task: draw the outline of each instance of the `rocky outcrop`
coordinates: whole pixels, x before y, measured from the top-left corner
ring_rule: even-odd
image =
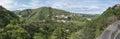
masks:
[[[120,8],[120,4],[115,4],[117,5],[113,6],[113,9]]]

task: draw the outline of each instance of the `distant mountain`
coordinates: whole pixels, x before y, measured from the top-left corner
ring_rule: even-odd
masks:
[[[17,14],[17,15],[21,15],[21,17],[27,17],[32,13],[32,9],[24,9],[26,10],[18,11],[13,12]]]
[[[15,10],[11,12],[13,12],[13,13],[17,14],[22,10]]]
[[[53,15],[59,14],[57,15],[62,14],[68,13],[66,14],[70,13],[63,10],[56,9],[49,7],[40,7],[42,8],[32,9],[26,9],[19,12],[18,11],[18,15],[22,15],[22,17],[24,17],[38,13],[40,14],[38,15],[45,14],[43,15],[55,14]]]
[[[32,9],[26,9],[19,12],[17,12],[17,16],[18,15],[21,17],[28,19],[27,21],[39,21],[48,20],[46,21],[51,20],[85,20],[87,18],[94,18],[98,16],[99,15],[95,15],[83,14],[72,13],[64,10],[57,9],[49,7],[40,7],[42,8]]]
[[[4,27],[9,23],[10,23],[11,20],[14,20],[19,18],[13,13],[8,10],[7,11],[4,7],[0,6],[0,27]]]
[[[18,15],[21,19],[22,20],[23,20],[19,25],[20,27],[19,28],[23,27],[21,28],[25,30],[26,30],[31,37],[29,38],[34,39],[32,38],[36,39],[40,39],[38,38],[45,39],[68,39],[68,38],[71,34],[72,33],[78,31],[82,25],[80,25],[86,23],[84,22],[86,17],[87,17],[87,15],[82,15],[78,14],[80,15],[76,14],[66,11],[62,10],[49,7],[40,7],[42,8],[32,9],[28,9],[18,12],[17,16]],[[82,18],[83,18],[85,19],[81,19]],[[85,16],[85,18],[83,17]]]

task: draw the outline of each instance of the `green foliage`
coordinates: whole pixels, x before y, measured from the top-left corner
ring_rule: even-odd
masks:
[[[51,39],[67,39],[67,36],[66,38],[67,34],[65,30],[66,29],[58,28],[57,28],[53,33],[53,34],[55,37]]]
[[[0,39],[70,39],[68,38],[72,36],[73,35],[74,37],[73,33],[75,33],[79,31],[81,28],[82,30],[83,25],[86,25],[86,18],[89,18],[94,16],[89,15],[85,15],[84,13],[84,16],[76,15],[78,14],[68,12],[63,10],[56,9],[49,7],[44,7],[36,9],[27,9],[16,13],[19,15],[17,16],[13,13],[5,9],[0,7],[0,14],[1,12],[0,17]],[[56,18],[56,16],[64,16],[62,15],[67,16],[71,16],[67,18],[67,19],[63,17],[64,18]],[[55,22],[58,20],[64,20],[68,22]],[[85,26],[86,28],[88,27],[86,26]],[[75,36],[77,36],[76,34]]]
[[[96,39],[96,37],[98,37],[103,31],[103,30],[107,28],[108,26],[109,25],[118,20],[119,20],[120,16],[119,18],[120,14],[120,8],[117,8],[109,7],[106,11],[95,20],[91,21],[92,22],[87,22],[87,26],[86,24],[85,28],[82,29],[81,35],[82,39]]]
[[[47,35],[46,35],[42,33],[35,33],[34,35],[34,39],[48,39]]]
[[[7,34],[10,39],[29,39],[30,37],[29,33],[23,29],[16,25],[14,25],[10,24],[6,26],[5,29],[7,30],[5,30]]]
[[[7,10],[1,6],[0,7],[0,28],[4,27],[11,22],[9,21],[11,20],[18,20],[18,17],[13,13]]]

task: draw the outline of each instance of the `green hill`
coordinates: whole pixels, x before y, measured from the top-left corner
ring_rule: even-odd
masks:
[[[82,14],[73,13],[66,11],[62,10],[49,7],[40,7],[42,8],[32,9],[28,9],[18,12],[17,16],[18,15],[22,17],[27,19],[26,20],[29,22],[33,22],[40,21],[38,22],[43,21],[51,21],[64,20],[70,20],[68,21],[73,20],[71,21],[76,20],[82,21],[88,19],[86,18],[91,18],[92,19],[98,16],[96,15]]]
[[[84,27],[82,26],[86,23],[85,22],[87,19],[88,18],[92,19],[97,17],[97,15],[82,14],[73,13],[66,11],[62,10],[49,7],[40,7],[42,8],[32,9],[27,9],[19,12],[17,15],[20,16],[23,21],[19,24],[23,29],[29,32],[30,36],[33,36],[30,38],[35,38],[35,39],[39,38],[48,39],[48,38],[53,39],[68,39],[72,33],[73,33],[83,28],[80,27]]]
[[[31,12],[27,11],[29,9],[25,10],[24,10],[17,14],[22,16],[21,19],[24,18],[22,19],[26,19],[20,23],[19,26],[21,27],[28,32],[29,32],[29,33],[31,37],[29,38],[34,39],[39,39],[37,38],[46,39],[64,39],[70,36],[71,34],[72,33],[78,31],[82,25],[78,25],[78,24],[76,26],[76,23],[83,23],[82,21],[79,21],[79,16],[75,16],[74,13],[72,13],[62,10],[56,9],[49,7],[40,7],[42,8],[32,9],[31,8]],[[75,21],[74,22],[73,24],[73,21],[70,20],[73,20],[74,17],[78,18],[74,20],[77,20]],[[25,18],[24,16],[25,14]],[[67,22],[68,21],[70,22]],[[76,22],[77,21],[79,22]]]
[[[25,17],[25,14],[27,16],[37,14],[35,13],[40,13],[37,15],[45,15],[54,14],[54,15],[67,14],[71,12],[67,12],[63,10],[56,9],[49,7],[40,7],[42,8],[32,9],[26,9],[16,13],[18,13],[18,15],[22,15],[22,17]]]
[[[16,13],[11,13],[13,12],[9,11],[2,7],[0,7],[0,14],[1,12],[0,17],[0,39],[69,39],[73,33],[75,33],[80,30],[83,29],[84,25],[86,25],[87,21],[91,21],[97,17],[97,15],[81,14],[73,13],[66,11],[62,10],[49,7],[43,7],[35,9],[27,9],[20,11],[12,11]]]
[[[28,17],[32,12],[32,10],[30,9],[25,9],[27,10],[17,11],[13,11],[17,14],[22,16],[20,17]]]
[[[116,21],[120,20],[120,4],[118,4],[112,7],[109,7],[107,10],[102,13],[104,14],[102,14],[96,19],[92,21],[87,22],[87,24],[84,28],[81,33],[82,35],[82,37],[81,35],[82,39],[94,39],[100,35],[103,31],[105,29],[111,24],[115,22]]]
[[[0,27],[4,27],[12,21],[10,20],[15,20],[19,18],[13,13],[7,10],[1,6],[0,7]]]
[[[26,32],[28,31],[26,31],[22,28],[17,25],[18,23],[19,25],[19,17],[15,14],[12,12],[8,10],[7,10],[1,6],[0,7],[0,39],[29,39],[24,36],[30,37],[28,33]]]

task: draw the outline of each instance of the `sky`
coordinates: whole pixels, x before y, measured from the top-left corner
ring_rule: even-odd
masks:
[[[120,0],[0,0],[0,5],[4,7],[9,10],[13,11],[14,10],[19,10],[30,9],[34,9],[42,7],[50,7],[54,8],[68,11],[77,13],[90,14],[101,14],[109,7],[111,7],[115,5],[116,4],[120,3]]]

